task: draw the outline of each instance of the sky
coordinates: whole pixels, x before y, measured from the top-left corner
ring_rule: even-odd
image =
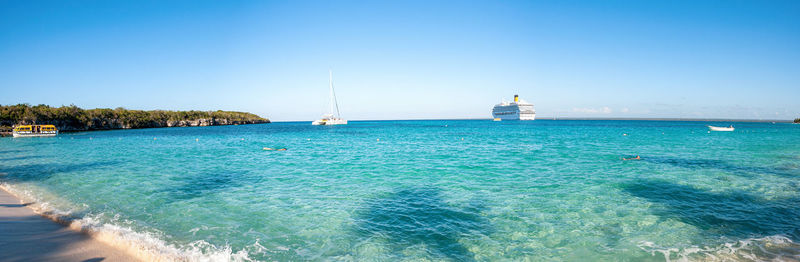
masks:
[[[309,121],[319,118],[328,108],[328,70],[332,71],[342,117],[353,120],[380,119],[420,119],[491,118],[491,106],[516,95],[534,104],[539,118],[560,117],[791,119],[800,117],[800,1],[636,1],[229,1],[178,0],[162,1],[39,1],[0,0],[0,105],[24,103],[57,106],[73,104],[83,108],[111,108],[179,110],[227,110],[251,112],[276,121]]]

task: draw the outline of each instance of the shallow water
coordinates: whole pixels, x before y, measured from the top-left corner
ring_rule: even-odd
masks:
[[[98,230],[117,230],[122,241],[139,241],[154,254],[187,257],[193,260],[437,260],[476,261],[608,260],[619,261],[800,259],[800,125],[777,123],[734,123],[736,132],[707,132],[706,124],[727,125],[731,123],[644,121],[547,121],[507,122],[442,120],[351,122],[348,126],[323,127],[302,123],[277,123],[257,125],[102,131],[62,134],[54,138],[0,138],[0,181],[12,191],[36,203],[45,211],[66,214]],[[622,162],[621,157],[640,155],[643,160]],[[263,151],[262,147],[287,147],[288,151]]]

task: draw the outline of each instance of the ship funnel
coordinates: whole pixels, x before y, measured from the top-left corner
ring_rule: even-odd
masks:
[[[519,102],[519,98],[518,95],[515,94],[514,97],[514,102]]]

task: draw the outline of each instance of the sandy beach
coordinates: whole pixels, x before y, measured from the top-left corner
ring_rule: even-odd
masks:
[[[17,198],[0,188],[0,252],[2,261],[139,261],[122,251],[116,249],[98,241],[83,233],[75,231],[37,214],[27,207],[30,203],[23,203]]]

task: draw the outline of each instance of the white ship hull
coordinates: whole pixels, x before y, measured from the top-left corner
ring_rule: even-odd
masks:
[[[40,133],[22,132],[14,132],[13,131],[12,136],[16,138],[19,137],[52,137],[56,136],[58,132],[56,131],[54,132],[44,132]]]
[[[312,125],[323,125],[327,126],[334,125],[347,125],[348,121],[344,119],[319,119],[321,120],[316,120],[312,122]]]
[[[708,127],[710,131],[726,131],[728,132],[736,130],[731,126],[729,127],[723,127],[711,126],[709,125]]]
[[[511,113],[503,114],[496,114],[492,113],[494,118],[498,118],[502,120],[535,120],[535,113],[529,113],[509,112]]]

